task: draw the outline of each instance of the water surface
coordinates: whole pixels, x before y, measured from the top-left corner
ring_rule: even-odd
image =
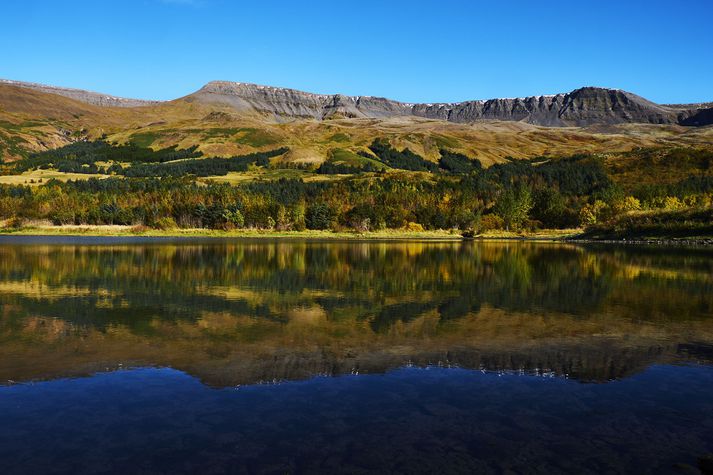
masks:
[[[517,243],[195,241],[24,239],[0,239],[0,455],[10,473],[178,473],[392,472],[505,473],[675,473],[695,467],[698,459],[713,451],[713,252],[709,249]]]

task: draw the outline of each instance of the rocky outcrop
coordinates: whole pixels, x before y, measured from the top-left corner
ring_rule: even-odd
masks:
[[[590,87],[578,89],[566,94],[562,94],[510,99],[497,99],[431,106],[415,106],[415,114],[423,117],[442,118],[455,122],[469,122],[481,120],[498,120],[521,121],[544,126],[585,126],[597,124],[636,123],[671,124],[678,123],[676,110],[660,106],[636,95],[620,90]]]
[[[194,94],[189,95],[188,100],[195,100],[205,103],[215,103],[228,105],[241,112],[253,111],[272,115],[276,117],[325,119],[333,117],[389,117],[401,115],[411,115],[410,107],[405,104],[380,98],[314,94],[291,89],[223,81],[215,81],[209,83]]]
[[[252,111],[280,118],[311,118],[321,120],[336,117],[365,118],[379,118],[405,116],[414,116],[460,123],[466,123],[486,120],[521,121],[543,126],[583,126],[603,124],[636,123],[693,125],[707,125],[713,123],[713,111],[708,104],[676,106],[656,104],[636,95],[622,90],[590,87],[580,88],[569,93],[509,99],[497,99],[435,104],[412,104],[368,96],[320,95],[289,89],[234,82],[217,81],[209,83],[188,98],[202,102],[227,104],[240,111]]]
[[[120,107],[134,107],[151,105],[159,103],[161,101],[153,101],[136,99],[124,98],[98,93],[77,89],[45,85],[27,82],[0,79],[0,84],[3,84],[31,89],[46,93],[59,95],[97,106]]]
[[[419,104],[405,103],[377,97],[315,94],[292,89],[224,81],[213,81],[182,100],[227,106],[239,113],[253,113],[267,116],[279,121],[303,118],[322,120],[333,118],[365,118],[418,117],[464,123],[492,120],[503,121],[520,121],[542,126],[575,126],[608,125],[625,123],[674,124],[689,126],[701,126],[713,124],[713,104],[660,105],[623,90],[592,87],[584,87],[567,93],[516,98],[468,101],[456,103]],[[129,107],[153,105],[160,102],[123,98],[81,90],[8,80],[0,80],[0,84],[12,85],[60,95],[98,106]]]

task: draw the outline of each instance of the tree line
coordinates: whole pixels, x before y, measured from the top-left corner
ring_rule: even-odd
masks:
[[[614,221],[617,217],[644,210],[678,210],[710,207],[713,188],[710,153],[697,152],[687,159],[702,170],[671,184],[641,185],[625,191],[615,183],[599,157],[583,154],[559,158],[541,157],[530,160],[510,159],[485,169],[478,160],[443,148],[438,163],[428,161],[406,148],[400,152],[378,139],[369,148],[369,158],[392,168],[431,172],[431,176],[395,171],[364,174],[372,169],[347,164],[324,162],[322,173],[358,173],[337,181],[307,183],[297,179],[246,183],[233,186],[215,183],[199,184],[192,178],[227,174],[231,171],[246,171],[250,166],[269,167],[271,158],[287,153],[286,148],[229,158],[197,158],[195,148],[176,151],[174,147],[150,152],[135,146],[110,146],[102,142],[84,142],[36,155],[27,160],[34,166],[55,166],[63,160],[97,166],[97,162],[116,160],[129,166],[115,163],[110,167],[117,177],[61,182],[53,180],[37,187],[0,185],[0,220],[49,220],[56,224],[119,224],[158,227],[254,228],[288,230],[315,229],[351,229],[362,231],[390,228],[427,229],[453,229],[474,232],[502,229],[511,230],[589,226]],[[650,161],[682,160],[680,150],[668,154],[647,156]],[[18,162],[17,168],[29,167],[28,163]]]
[[[706,182],[702,193],[665,196],[662,202],[658,197],[649,202],[626,194],[610,183],[582,181],[580,187],[591,190],[591,194],[576,195],[561,183],[548,184],[539,172],[511,177],[509,182],[498,182],[500,174],[479,173],[463,176],[443,175],[429,181],[414,175],[393,173],[365,178],[354,177],[336,181],[307,183],[297,179],[257,182],[233,186],[218,183],[200,184],[188,177],[87,179],[62,183],[54,179],[38,187],[0,185],[0,220],[49,220],[55,224],[107,224],[140,225],[161,228],[173,227],[230,229],[249,228],[288,230],[321,229],[369,231],[388,228],[469,230],[475,232],[498,229],[516,230],[542,228],[562,228],[599,223],[628,212],[644,209],[680,209],[684,207],[710,206],[713,182]],[[682,180],[679,191],[688,190],[688,180]],[[581,173],[588,177],[585,167]]]

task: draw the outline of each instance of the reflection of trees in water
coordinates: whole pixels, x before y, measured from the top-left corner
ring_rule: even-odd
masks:
[[[0,302],[20,307],[22,311],[18,318],[23,315],[39,315],[55,318],[61,318],[79,326],[89,326],[100,329],[105,329],[114,325],[126,326],[137,333],[149,335],[158,331],[150,322],[154,319],[195,322],[200,316],[201,312],[228,312],[241,315],[251,315],[257,318],[286,322],[286,318],[275,314],[267,304],[252,304],[244,300],[227,300],[214,296],[176,294],[169,298],[163,297],[159,299],[147,293],[133,293],[128,300],[115,300],[113,305],[102,298],[94,296],[80,297],[64,297],[48,299],[39,299],[23,296],[0,296]]]
[[[431,310],[434,306],[434,302],[407,302],[398,304],[384,306],[380,311],[378,311],[370,321],[371,328],[376,332],[382,332],[388,330],[396,321],[400,321],[406,323],[415,319],[426,311]]]
[[[561,249],[544,246],[538,249],[524,249],[518,246],[512,246],[503,252],[501,257],[493,262],[489,272],[489,278],[478,280],[473,290],[481,300],[493,306],[508,310],[529,311],[533,310],[552,311],[575,314],[585,314],[596,310],[606,298],[612,284],[610,269],[593,270],[587,261],[587,256],[577,249],[567,248]]]
[[[679,307],[689,301],[695,306],[682,311],[693,317],[712,308],[711,254],[678,250],[673,253],[604,248],[585,249],[573,246],[520,243],[262,243],[200,245],[92,246],[7,246],[0,248],[0,285],[10,286],[30,282],[47,291],[34,294],[31,290],[7,291],[0,294],[0,303],[21,309],[20,313],[61,318],[81,326],[123,325],[143,333],[154,332],[150,319],[193,321],[204,312],[223,312],[285,322],[289,309],[319,305],[326,310],[328,320],[348,318],[369,321],[373,331],[386,332],[396,321],[407,322],[426,312],[436,311],[443,322],[459,319],[487,305],[513,311],[559,312],[585,316],[604,307],[615,293],[617,305],[636,312],[641,302],[637,295],[646,295],[646,306],[671,310],[648,289],[659,290]]]

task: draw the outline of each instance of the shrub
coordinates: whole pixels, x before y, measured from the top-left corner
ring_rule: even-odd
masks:
[[[480,224],[480,230],[484,232],[486,231],[499,230],[504,229],[505,224],[503,219],[499,215],[495,214],[487,214],[481,217]]]
[[[423,226],[421,224],[413,222],[408,222],[404,229],[409,232],[423,232],[424,230]]]
[[[363,233],[369,231],[371,224],[371,219],[367,217],[366,218],[357,216],[353,216],[349,222],[350,227],[354,230],[358,232]]]
[[[482,212],[479,208],[475,213],[472,209],[462,208],[455,211],[453,215],[453,222],[454,226],[461,230],[473,230],[478,233],[482,216]]]
[[[237,209],[231,210],[232,209],[227,209],[223,211],[223,216],[227,223],[228,223],[235,228],[244,228],[244,217],[241,211]]]
[[[595,202],[590,204],[586,204],[581,208],[580,213],[580,223],[585,226],[597,224],[602,218],[605,211],[608,207],[603,201],[599,200],[595,200]]]
[[[133,234],[140,234],[144,233],[150,229],[150,228],[142,224],[138,224],[131,227],[130,232]]]
[[[627,196],[622,199],[614,202],[612,206],[613,210],[616,214],[625,213],[633,211],[641,211],[641,202],[636,198],[632,196]]]
[[[685,206],[684,204],[679,198],[671,196],[666,196],[663,201],[663,208],[666,210],[679,210],[684,208]]]
[[[54,225],[63,225],[74,224],[75,220],[75,213],[71,209],[67,208],[63,208],[55,211],[51,217],[51,220]]]
[[[308,229],[317,230],[322,230],[330,228],[332,221],[332,211],[326,203],[316,203],[309,206],[306,211],[305,221]]]
[[[162,230],[172,230],[178,227],[175,221],[172,217],[160,217],[154,224],[154,228]]]
[[[690,195],[685,197],[683,201],[689,207],[695,207],[702,208],[711,207],[713,204],[713,194],[707,193],[706,194]]]
[[[5,222],[4,227],[7,229],[19,229],[23,227],[24,223],[24,219],[16,216],[9,219]]]

